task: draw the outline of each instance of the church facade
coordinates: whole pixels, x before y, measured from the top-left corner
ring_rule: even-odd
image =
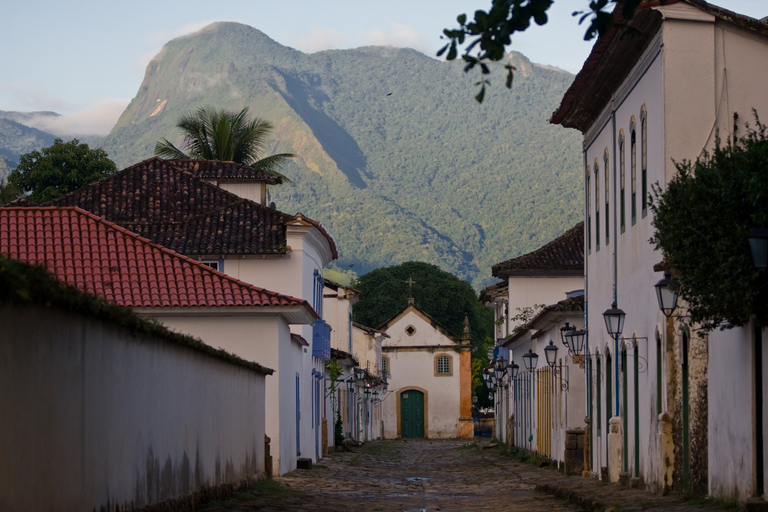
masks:
[[[385,438],[470,438],[474,435],[471,412],[471,362],[469,329],[466,325],[461,342],[454,341],[449,332],[411,301],[408,306],[381,328],[389,337],[382,343],[382,370],[386,373],[390,391],[384,399],[382,413]]]

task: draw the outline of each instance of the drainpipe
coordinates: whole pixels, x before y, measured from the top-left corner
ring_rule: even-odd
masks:
[[[613,227],[614,234],[613,249],[614,269],[613,302],[618,304],[617,297],[617,242],[616,187],[616,128],[615,105],[615,96],[612,100],[611,122],[612,126],[613,166],[613,203],[614,217]],[[615,375],[615,416],[618,417],[620,413],[619,386],[619,341],[618,343],[619,336],[617,333],[614,337],[615,345],[614,351],[615,367],[614,373]]]
[[[589,247],[588,240],[592,233],[585,230],[585,236],[584,245],[585,251],[584,256],[585,260],[584,269],[584,284],[585,292],[584,296],[585,340],[585,366],[590,365],[585,369],[586,389],[587,398],[586,405],[586,411],[585,418],[591,418],[591,412],[592,390],[589,368],[592,362],[588,358],[589,351],[588,306],[589,289],[588,270],[588,264],[589,252],[586,247]],[[587,195],[589,192],[587,189],[587,180],[583,179],[584,189],[583,194],[584,214],[583,219],[586,221],[590,214],[587,205]],[[587,154],[585,145],[583,143],[583,163],[582,172],[585,172],[587,167]],[[591,228],[586,223],[585,221],[585,228]]]

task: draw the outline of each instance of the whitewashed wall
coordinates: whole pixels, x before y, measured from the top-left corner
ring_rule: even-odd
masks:
[[[424,392],[425,406],[425,438],[455,438],[458,434],[460,411],[460,353],[453,349],[459,347],[416,312],[410,311],[388,327],[386,331],[391,338],[383,342],[383,355],[389,357],[391,377],[389,381],[389,389],[394,392],[383,402],[384,437],[389,438],[396,438],[398,434],[398,395],[412,388]],[[435,357],[440,354],[449,355],[452,359],[452,376],[435,376]],[[412,325],[416,330],[413,336],[409,336],[404,329]]]
[[[222,348],[246,360],[253,361],[275,370],[275,374],[266,379],[266,434],[271,438],[271,452],[275,474],[281,475],[296,468],[296,374],[305,379],[303,363],[303,348],[290,339],[289,325],[277,315],[204,316],[188,314],[183,316],[166,314],[159,310],[144,313],[155,318],[170,329],[198,337],[211,346]],[[303,404],[310,407],[303,417],[307,424],[311,415],[311,402]],[[304,438],[305,444],[310,439]]]
[[[206,487],[237,483],[264,475],[265,376],[173,343],[144,336],[135,336],[122,327],[51,308],[31,307],[20,309],[4,306],[0,310],[3,329],[0,344],[0,511],[75,511],[141,507],[152,503],[181,498]]]

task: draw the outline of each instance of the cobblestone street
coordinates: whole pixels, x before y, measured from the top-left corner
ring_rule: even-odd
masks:
[[[643,510],[698,510],[693,505],[679,503],[675,498],[655,496],[644,491],[623,489],[596,481],[564,476],[556,470],[521,463],[500,454],[497,449],[485,449],[473,443],[457,440],[399,440],[368,443],[352,452],[337,452],[323,459],[312,470],[296,470],[275,480],[281,485],[261,485],[256,492],[246,491],[227,501],[209,504],[204,510],[259,511],[310,510],[315,511],[363,510],[370,511],[530,511],[538,510],[557,511],[590,509]]]

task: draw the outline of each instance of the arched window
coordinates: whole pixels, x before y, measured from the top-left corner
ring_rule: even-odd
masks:
[[[452,356],[445,354],[438,354],[435,358],[435,376],[452,376]]]
[[[600,203],[600,185],[599,166],[599,162],[597,158],[595,158],[594,166],[595,184],[595,213],[596,251],[599,251],[600,245],[600,213],[599,209]]]
[[[630,124],[630,148],[631,170],[631,222],[633,226],[636,222],[636,155],[636,126],[635,117],[632,116]]]
[[[625,228],[625,137],[624,130],[621,128],[619,135],[619,149],[620,181],[620,204],[619,208],[620,210],[619,214],[620,218],[620,232],[624,234]]]
[[[591,211],[591,171],[589,165],[587,165],[585,173],[586,189],[586,213],[587,219],[586,228],[587,246],[587,250],[588,254],[591,254],[591,247],[592,249],[591,240],[591,218],[592,220]]]
[[[609,169],[609,152],[607,146],[604,151],[604,164],[605,186],[605,190],[604,194],[605,198],[605,211],[604,215],[605,225],[605,244],[608,245],[610,240],[610,233],[609,210],[609,178],[610,174]]]
[[[647,109],[644,104],[641,109],[641,180],[641,210],[643,218],[647,216],[648,205],[647,176]]]

